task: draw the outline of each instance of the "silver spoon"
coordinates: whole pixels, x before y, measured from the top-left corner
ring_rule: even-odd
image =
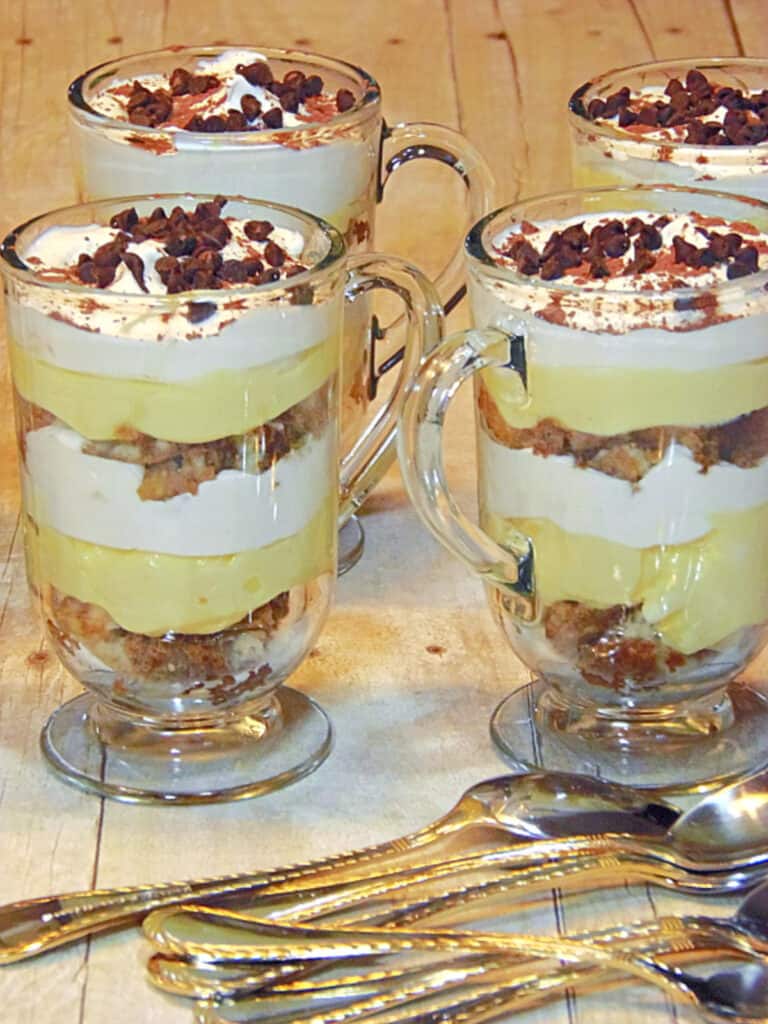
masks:
[[[259,966],[182,958],[192,953],[198,957],[204,942],[203,934],[195,924],[194,931],[196,942],[194,951],[170,938],[173,954],[155,954],[149,961],[149,976],[153,983],[171,994],[197,998],[237,999],[242,1005],[259,1005],[252,997],[258,992],[295,994],[320,991],[330,995],[329,990],[334,984],[341,987],[381,985],[383,971],[377,967],[371,973],[343,974],[338,977],[339,961],[317,964],[313,958],[313,970],[283,963]],[[764,883],[744,898],[733,916],[723,918],[704,915],[667,916],[650,922],[645,922],[574,934],[570,939],[615,950],[657,954],[684,949],[688,950],[725,949],[737,954],[763,956],[768,950],[768,883]],[[169,914],[158,917],[164,945],[166,929],[173,928],[176,915]],[[232,934],[236,941],[243,939],[240,932]],[[219,929],[217,936],[221,941],[225,934]],[[188,920],[184,931],[191,933]],[[325,980],[330,972],[333,982]],[[460,977],[454,969],[453,979]],[[550,876],[550,885],[557,881]],[[435,966],[428,963],[427,971]]]
[[[195,899],[234,903],[249,897],[325,886],[405,869],[418,853],[453,836],[471,830],[492,830],[519,841],[542,838],[550,827],[558,836],[580,831],[577,825],[583,815],[591,831],[601,824],[622,832],[636,831],[661,834],[678,816],[680,811],[660,801],[655,802],[629,787],[565,773],[538,772],[499,777],[470,787],[448,813],[417,832],[373,846],[282,869],[228,875],[205,879],[85,891],[16,902],[0,907],[0,964],[15,962],[100,931],[135,922],[149,911]]]
[[[694,1004],[716,1020],[768,1021],[768,966],[762,962],[738,966],[702,979],[644,954],[626,951],[627,945],[662,943],[675,949],[724,948],[741,954],[768,949],[768,883],[746,898],[733,918],[711,918],[702,915],[664,918],[659,921],[563,939],[432,931],[406,934],[330,929],[292,928],[294,936],[285,947],[285,928],[262,925],[259,944],[249,947],[241,943],[236,951],[238,961],[305,957],[314,963],[319,955],[357,956],[419,949],[476,952],[485,949],[490,959],[484,964],[471,959],[466,966],[452,962],[394,979],[394,985],[380,986],[371,994],[369,977],[359,975],[336,978],[336,986],[304,980],[277,984],[292,999],[290,1020],[297,1024],[338,1024],[386,1012],[381,1024],[429,1019],[425,1013],[440,1013],[439,1020],[453,1020],[455,1010],[465,1022],[483,1019],[492,1010],[497,1013],[512,998],[517,1009],[522,995],[518,964],[514,981],[509,985],[509,965],[499,964],[498,957],[505,954],[564,959],[570,966],[567,974],[535,967],[528,993],[539,1000],[571,984],[586,970],[620,970],[658,985],[675,998]],[[310,998],[315,990],[320,1001],[337,1003],[352,996],[352,1001],[304,1019],[296,1016],[298,993],[303,992]],[[271,1001],[263,997],[237,1002],[235,1017],[214,1015],[205,1020],[248,1020],[252,1009],[266,1015]],[[215,959],[235,952],[235,948],[205,947],[196,943],[195,955]],[[355,998],[354,985],[369,984],[362,998]],[[415,1017],[409,1004],[419,1002]],[[172,935],[168,948],[178,947]]]
[[[300,891],[404,870],[409,856],[462,832],[490,830],[517,841],[522,859],[535,857],[534,848],[522,849],[523,840],[545,841],[537,856],[550,857],[570,851],[574,835],[604,833],[602,839],[593,839],[585,852],[614,852],[627,852],[676,864],[686,870],[729,870],[737,863],[756,864],[766,856],[766,823],[768,819],[768,773],[762,773],[713,793],[684,815],[666,803],[649,801],[633,788],[576,775],[540,772],[496,778],[471,787],[448,814],[416,833],[375,846],[279,871],[243,874],[196,881],[90,891],[11,904],[0,908],[0,964],[13,962],[94,932],[132,922],[151,910],[192,900],[234,905],[268,894]],[[723,830],[724,856],[719,834],[708,832],[713,823]],[[693,823],[692,840],[686,833],[684,820]],[[559,849],[552,841],[562,836]]]
[[[509,981],[509,968],[491,968],[481,975],[481,980],[454,984],[455,968],[436,969],[416,994],[389,997],[384,995],[329,1006],[325,995],[326,1009],[312,1010],[306,1003],[302,1017],[300,1000],[286,1001],[283,1012],[262,998],[258,1011],[246,1004],[203,1004],[196,1017],[197,1024],[254,1024],[265,1021],[290,1020],[290,1024],[350,1024],[360,1019],[374,1024],[427,1024],[431,1022],[472,1024],[525,1009],[564,996],[569,989],[581,993],[600,989],[637,978],[653,983],[675,1000],[693,1006],[708,1020],[733,1024],[768,1024],[768,968],[756,961],[734,965],[703,977],[652,957],[620,956],[611,964],[598,969],[582,962],[544,972],[539,968]],[[616,970],[626,971],[629,977],[621,977]]]

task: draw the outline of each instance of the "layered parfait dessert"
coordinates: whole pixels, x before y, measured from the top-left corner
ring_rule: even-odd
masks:
[[[142,200],[136,209],[100,204],[41,219],[6,242],[5,257],[18,271],[8,285],[9,349],[15,390],[29,580],[39,593],[50,636],[62,660],[79,680],[120,708],[179,723],[229,709],[258,705],[298,664],[312,645],[328,607],[334,573],[338,475],[336,387],[343,296],[338,270],[309,274],[327,255],[308,225],[278,209],[235,201],[186,199],[164,205]]]
[[[328,220],[342,233],[350,251],[369,249],[377,194],[381,123],[378,86],[360,70],[337,61],[297,52],[214,47],[174,48],[140,54],[92,69],[73,82],[69,91],[70,128],[78,190],[83,199],[187,191],[251,196],[295,206]],[[363,411],[368,402],[370,309],[364,297],[348,307],[342,360],[345,450],[358,438]]]
[[[554,220],[515,222],[487,242],[493,263],[505,273],[473,273],[471,287],[476,323],[498,326],[521,339],[527,355],[516,371],[504,368],[483,371],[477,390],[482,527],[501,545],[519,551],[521,538],[532,541],[535,611],[529,623],[515,616],[511,600],[493,587],[488,590],[496,614],[518,654],[567,696],[599,706],[656,707],[715,690],[744,666],[763,643],[768,600],[768,300],[765,291],[768,235],[752,223],[689,212],[607,211],[602,209]]]
[[[570,101],[575,185],[587,187],[654,182],[689,187],[720,189],[761,199],[768,199],[768,65],[752,58],[650,64],[614,71],[577,89]]]

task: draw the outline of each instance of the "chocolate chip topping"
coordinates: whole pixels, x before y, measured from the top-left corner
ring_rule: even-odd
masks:
[[[619,127],[626,128],[637,125],[660,129],[678,129],[671,135],[686,143],[702,146],[755,145],[768,139],[768,89],[752,93],[728,86],[719,86],[697,69],[690,69],[686,75],[684,83],[675,77],[670,80],[665,89],[666,101],[650,101],[640,96],[632,97],[627,86],[603,99],[595,97],[588,103],[587,114],[591,120],[616,118]],[[718,120],[706,120],[722,107],[727,109],[722,125]]]
[[[324,80],[317,74],[307,75],[299,69],[289,70],[282,80],[276,79],[269,64],[263,60],[247,64],[238,64],[235,71],[251,85],[265,90],[274,98],[271,105],[248,93],[241,100],[239,110],[231,109],[224,114],[206,114],[205,109],[192,113],[181,126],[188,131],[212,133],[272,130],[284,127],[283,112],[298,114],[302,105],[310,98],[323,96]],[[174,121],[174,101],[182,97],[206,95],[221,86],[222,80],[214,74],[195,74],[182,67],[177,67],[169,74],[167,88],[149,89],[138,81],[133,82],[126,104],[127,118],[133,125],[156,127]],[[355,105],[355,96],[351,90],[342,88],[332,97],[326,97],[328,103],[319,108],[318,119],[323,120],[335,112],[344,113]],[[188,102],[179,109],[181,114],[190,107]]]
[[[726,265],[726,277],[732,279],[755,273],[759,268],[759,252],[755,246],[747,244],[741,234],[733,231],[722,234],[701,226],[696,228],[706,244],[700,247],[676,234],[665,255],[661,231],[670,221],[670,217],[660,217],[650,222],[634,215],[625,223],[616,218],[597,225],[587,234],[583,222],[551,232],[540,251],[532,244],[529,236],[537,229],[532,225],[522,225],[523,230],[510,236],[499,252],[513,262],[520,273],[526,276],[538,275],[544,281],[556,280],[572,270],[572,275],[596,279],[619,275],[642,275],[654,269],[664,254],[669,262],[698,271],[720,264]]]
[[[243,232],[251,242],[266,243],[262,253],[249,253],[241,259],[224,259],[221,252],[232,237],[231,229],[220,214],[227,200],[222,196],[199,204],[188,212],[177,205],[169,214],[160,206],[141,218],[133,207],[119,212],[110,219],[110,226],[119,232],[113,240],[102,245],[91,254],[81,253],[74,271],[80,282],[102,288],[110,286],[121,263],[125,264],[142,291],[147,292],[144,260],[136,253],[127,251],[129,244],[153,239],[161,243],[165,254],[156,259],[155,270],[168,294],[198,289],[220,289],[229,285],[268,283],[300,273],[306,268],[291,259],[278,243],[270,237],[275,229],[271,222],[254,220],[244,223]],[[189,318],[194,324],[208,318],[214,303],[189,303]]]

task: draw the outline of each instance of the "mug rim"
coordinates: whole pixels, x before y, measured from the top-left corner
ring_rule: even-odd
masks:
[[[526,211],[531,205],[548,201],[555,202],[582,197],[615,195],[619,197],[651,195],[658,193],[702,198],[710,203],[714,199],[756,208],[763,212],[768,223],[768,202],[745,196],[721,191],[687,188],[679,186],[655,184],[571,189],[531,196],[500,207],[485,216],[474,224],[465,238],[465,254],[470,268],[483,276],[496,278],[518,287],[541,289],[562,295],[583,297],[584,301],[615,299],[625,301],[633,292],[606,284],[598,289],[587,289],[562,278],[547,281],[524,275],[511,267],[499,264],[486,247],[486,234],[494,223],[503,219],[506,225],[526,219]],[[671,297],[688,297],[700,295],[702,291],[720,296],[744,288],[746,281],[750,290],[768,287],[768,266],[744,278],[719,281],[704,287],[689,285],[665,289],[661,292],[648,293],[648,300],[653,302],[653,296],[663,296],[665,302]],[[623,213],[632,212],[619,205],[618,210]],[[642,206],[638,204],[634,211],[642,211]]]
[[[318,276],[325,276],[346,260],[347,248],[342,235],[332,224],[320,217],[307,211],[284,204],[237,195],[224,197],[229,200],[250,205],[259,210],[273,210],[290,216],[320,230],[328,241],[328,251],[318,263],[291,277],[261,284],[235,284],[225,289],[195,289],[173,294],[141,294],[105,289],[96,289],[108,300],[125,299],[155,305],[211,299],[221,300],[222,292],[232,298],[266,294],[292,289],[303,284],[315,283]],[[87,201],[56,208],[30,218],[8,232],[0,244],[0,276],[27,285],[55,291],[93,297],[94,287],[72,282],[46,280],[24,262],[17,249],[17,243],[24,234],[40,222],[50,218],[60,226],[66,226],[66,216],[86,209],[115,211],[146,203],[177,204],[180,199],[196,204],[217,199],[213,194],[184,192],[180,193],[152,193]]]
[[[611,124],[599,123],[590,119],[583,98],[592,90],[597,91],[601,85],[621,75],[630,75],[659,70],[668,70],[676,68],[683,70],[703,70],[732,65],[768,70],[768,59],[760,57],[693,56],[689,58],[673,58],[669,60],[656,60],[612,68],[593,77],[574,90],[568,101],[568,116],[580,129],[588,124],[590,132],[598,136],[632,147],[644,145],[662,147],[675,151],[679,150],[692,160],[702,154],[707,155],[710,163],[733,162],[720,159],[728,154],[751,155],[757,152],[764,152],[768,161],[768,143],[760,144],[734,145],[726,147],[704,146],[679,140],[652,139],[642,136],[636,136]]]
[[[182,132],[210,143],[215,140],[218,145],[235,144],[279,144],[283,139],[298,135],[305,135],[332,128],[352,126],[363,121],[381,105],[381,90],[377,80],[362,67],[338,58],[307,50],[239,44],[171,46],[148,51],[136,52],[95,65],[83,72],[70,83],[67,90],[69,112],[74,118],[94,127],[131,132],[142,139],[160,135],[175,135]],[[335,68],[355,79],[362,87],[362,93],[349,111],[339,113],[330,120],[256,131],[225,132],[213,134],[166,126],[135,125],[128,121],[110,117],[94,109],[85,99],[84,90],[97,75],[106,76],[121,65],[177,55],[180,59],[191,56],[202,57],[219,55],[230,50],[251,50],[267,59],[292,60],[299,63]]]

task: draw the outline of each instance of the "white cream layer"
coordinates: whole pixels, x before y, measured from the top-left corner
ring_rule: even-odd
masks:
[[[553,366],[692,370],[707,369],[766,359],[768,355],[768,302],[762,292],[755,298],[747,298],[745,291],[750,288],[749,276],[733,284],[732,297],[722,310],[732,312],[735,318],[696,329],[680,330],[635,326],[620,312],[595,312],[590,306],[593,296],[589,294],[580,304],[577,296],[569,310],[567,324],[561,325],[534,314],[546,305],[545,289],[486,278],[478,279],[471,274],[469,283],[474,320],[478,325],[496,327],[509,334],[525,335],[528,361]],[[697,310],[686,313],[676,311],[669,315],[672,323],[696,322],[701,315]]]
[[[504,518],[546,518],[570,533],[591,535],[639,549],[664,544],[681,544],[707,534],[712,527],[710,515],[749,508],[768,502],[768,458],[749,470],[726,464],[717,464],[704,473],[684,446],[670,445],[662,461],[652,468],[637,486],[590,468],[578,468],[571,456],[538,456],[529,449],[511,449],[492,440],[484,431],[480,431],[479,454],[481,481],[481,500],[489,513]]]
[[[294,534],[311,521],[335,484],[335,439],[330,428],[320,440],[309,438],[303,446],[277,461],[273,469],[256,475],[228,469],[200,485],[197,495],[185,493],[163,501],[142,501],[137,493],[144,472],[142,467],[82,453],[82,438],[58,423],[27,434],[22,479],[27,512],[37,524],[49,526],[66,535],[92,543],[125,550],[135,549],[184,556],[217,556],[260,548]]]
[[[15,342],[36,358],[63,369],[102,376],[168,382],[192,380],[218,370],[237,370],[278,362],[305,352],[328,338],[341,335],[342,295],[323,303],[310,305],[266,304],[243,310],[226,308],[226,294],[222,292],[219,312],[196,326],[185,317],[186,303],[180,301],[176,312],[166,319],[156,304],[152,313],[140,299],[119,301],[104,297],[110,308],[93,311],[81,309],[76,298],[64,304],[60,293],[36,289],[29,292],[24,306],[10,299],[7,305],[9,331]],[[51,312],[73,320],[52,319]]]

